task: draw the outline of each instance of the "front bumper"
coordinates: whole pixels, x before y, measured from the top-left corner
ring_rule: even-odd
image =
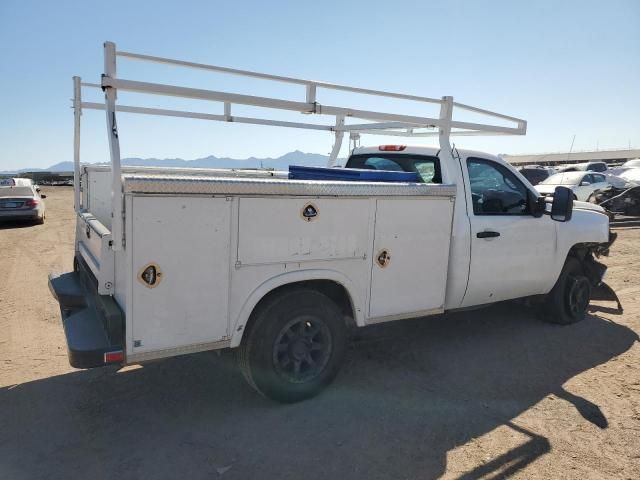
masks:
[[[96,280],[82,259],[76,259],[77,271],[62,273],[53,273],[49,275],[49,286],[52,294],[59,303],[63,325],[67,343],[69,362],[74,368],[90,368],[123,362],[124,314],[112,296],[98,295]]]

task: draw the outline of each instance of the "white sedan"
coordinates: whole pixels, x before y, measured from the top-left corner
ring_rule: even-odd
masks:
[[[598,173],[586,171],[577,171],[573,172],[566,172],[554,174],[535,186],[538,192],[543,195],[553,195],[557,186],[562,186],[570,188],[574,193],[574,199],[582,201],[587,201],[588,197],[594,192],[605,188],[611,185],[607,181],[605,175]]]

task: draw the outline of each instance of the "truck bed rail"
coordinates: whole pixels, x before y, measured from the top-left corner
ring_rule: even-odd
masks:
[[[269,179],[259,178],[230,178],[220,177],[125,174],[123,177],[125,193],[185,194],[252,195],[330,196],[437,196],[442,197],[455,196],[455,185],[450,185],[341,181],[292,180],[273,178]]]

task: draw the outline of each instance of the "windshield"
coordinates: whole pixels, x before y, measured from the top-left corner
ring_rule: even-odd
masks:
[[[567,172],[563,173],[554,174],[539,184],[564,185],[577,185],[581,180],[584,176],[584,172]]]
[[[0,197],[6,197],[27,196],[34,196],[33,190],[29,187],[10,187],[6,188],[0,188]]]

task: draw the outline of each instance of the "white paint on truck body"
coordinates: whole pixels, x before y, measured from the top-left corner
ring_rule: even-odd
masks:
[[[330,194],[291,194],[292,186],[312,191],[327,182],[299,182],[287,180],[283,172],[209,172],[204,170],[185,178],[188,169],[175,170],[131,168],[124,174],[125,195],[125,247],[112,258],[113,268],[94,272],[98,279],[112,278],[115,285],[111,293],[126,312],[126,362],[131,363],[209,349],[238,346],[254,308],[272,290],[291,283],[323,279],[344,286],[357,326],[432,314],[448,310],[549,292],[553,285],[572,246],[581,243],[608,241],[608,218],[600,212],[584,210],[577,204],[571,222],[553,222],[548,215],[486,216],[474,214],[467,159],[477,157],[509,169],[529,190],[535,189],[500,158],[480,152],[456,151],[458,157],[442,168],[442,184],[426,187],[446,194],[406,195],[412,184],[371,184],[371,194]],[[105,168],[84,167],[83,204],[108,206],[110,176]],[[78,219],[77,246],[99,258],[105,251],[100,237],[82,238],[88,223],[96,227],[98,219],[86,213]],[[140,270],[153,263],[162,271],[162,280],[155,288],[147,288],[139,278]],[[439,149],[427,147],[407,147],[402,154],[436,156]],[[263,180],[271,183],[269,194],[239,193]],[[500,231],[500,238],[477,238],[477,234],[490,229]],[[230,181],[239,192],[217,191],[219,183]],[[165,193],[146,187],[147,182],[161,183]],[[382,267],[377,258],[385,250],[389,261]],[[309,219],[303,214],[308,205],[317,213]],[[359,154],[378,149],[356,149]],[[393,188],[402,195],[384,193]]]
[[[131,251],[131,266],[127,275],[130,301],[125,301],[128,363],[199,350],[239,344],[247,321],[256,304],[270,291],[285,284],[311,280],[330,280],[344,286],[353,305],[356,324],[363,325],[379,321],[390,315],[399,318],[443,311],[448,255],[423,255],[426,251],[448,252],[454,197],[444,196],[385,198],[280,197],[147,195],[130,194],[126,203],[131,221],[126,223],[126,250]],[[152,263],[161,270],[162,280],[152,289],[139,279],[140,271]],[[387,248],[392,259],[384,268],[376,262],[376,249]],[[311,204],[318,214],[310,221],[302,215],[304,207]],[[398,215],[398,208],[404,208],[406,214]]]

